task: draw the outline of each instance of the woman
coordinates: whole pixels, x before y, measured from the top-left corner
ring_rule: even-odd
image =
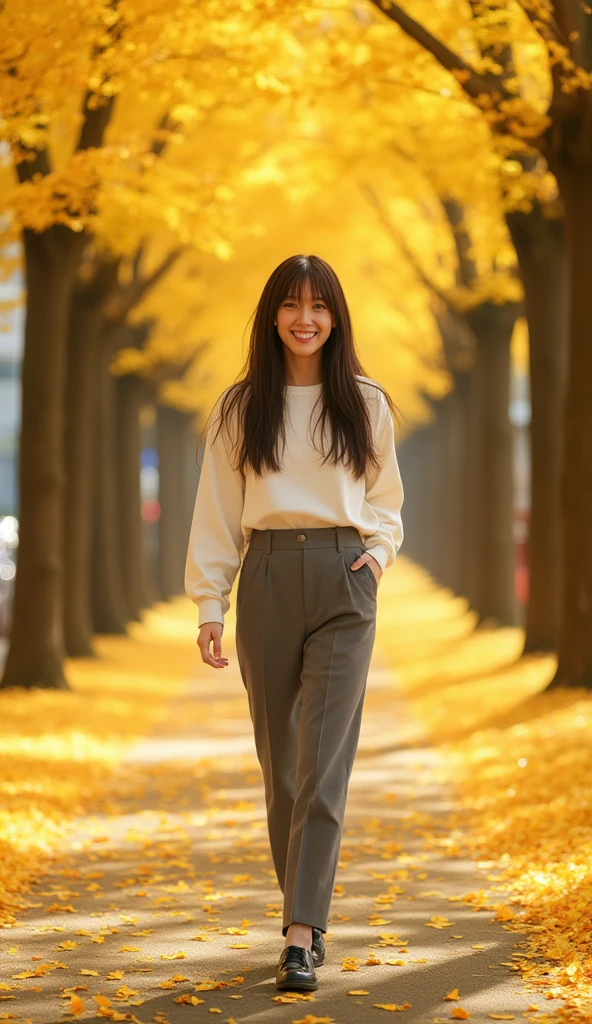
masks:
[[[241,676],[247,692],[258,758],[263,772],[270,843],[278,881],[284,897],[283,934],[285,938],[276,973],[277,989],[316,990],[316,968],[324,961],[324,940],[339,854],[347,789],[358,741],[366,681],[375,636],[377,589],[383,570],[394,562],[403,538],[401,515],[403,492],[395,450],[391,400],[375,382],[362,375],[345,298],[334,270],[318,256],[297,255],[283,261],[268,279],[255,312],[248,357],[239,381],[225,390],[211,410],[218,429],[208,430],[189,543],[185,590],[199,607],[199,648],[204,662],[214,668],[225,668],[221,639],[232,585],[244,554],[237,592],[236,647]],[[319,449],[316,434],[319,422],[322,441]]]

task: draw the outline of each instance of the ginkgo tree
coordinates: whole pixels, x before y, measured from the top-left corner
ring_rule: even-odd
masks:
[[[7,685],[63,686],[63,545],[65,467],[64,432],[67,338],[73,288],[81,257],[91,238],[108,235],[113,252],[129,251],[134,241],[122,233],[118,213],[123,202],[136,216],[138,238],[158,219],[174,233],[186,229],[186,218],[207,221],[215,202],[215,181],[207,170],[207,149],[200,153],[206,170],[203,176],[173,168],[162,173],[160,161],[152,161],[154,133],[166,110],[175,110],[175,122],[199,128],[200,119],[219,101],[242,108],[247,92],[286,93],[295,85],[281,80],[278,70],[294,81],[298,43],[279,18],[269,18],[270,4],[266,2],[166,6],[151,0],[133,9],[109,0],[94,0],[82,6],[35,2],[24,7],[8,0],[0,14],[3,99],[1,129],[17,184],[4,190],[2,208],[22,232],[27,288],[20,465],[20,545],[11,641],[3,683]],[[116,123],[124,94],[150,114]]]
[[[487,121],[507,155],[506,173],[516,181],[515,192],[522,193],[515,217],[508,221],[521,265],[530,331],[533,392],[533,428],[542,440],[542,455],[552,461],[547,501],[561,479],[562,543],[563,579],[556,577],[555,593],[561,594],[559,662],[553,685],[592,685],[591,548],[592,494],[588,453],[592,440],[592,415],[585,382],[590,379],[590,332],[592,325],[592,300],[587,283],[586,263],[592,218],[592,136],[590,109],[592,101],[592,16],[588,7],[573,0],[560,4],[545,0],[525,0],[521,3],[478,2],[445,4],[442,24],[441,10],[421,2],[404,6],[389,0],[372,0],[382,17],[396,24],[419,48],[422,62],[428,55],[449,73]],[[529,79],[516,57],[516,33],[535,33],[531,50],[539,61],[542,49],[548,89],[542,93],[532,87],[541,72]],[[562,433],[557,419],[544,429],[538,403],[541,381],[554,396],[553,410],[563,409],[563,444],[560,470],[554,439]],[[564,254],[557,222],[548,223],[545,214],[555,215],[549,170],[555,178],[565,212],[568,276],[564,276]],[[564,364],[560,342],[566,335],[570,341],[565,399],[561,385]],[[450,15],[455,13],[462,28],[450,33]],[[567,303],[561,287],[567,279]],[[544,555],[553,566],[554,553]],[[559,380],[559,387],[552,388],[553,377]]]

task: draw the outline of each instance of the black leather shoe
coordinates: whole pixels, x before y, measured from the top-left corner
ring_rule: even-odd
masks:
[[[312,929],[312,957],[315,968],[323,965],[325,958],[325,949],[324,936],[322,930],[313,926]]]
[[[311,951],[303,947],[295,945],[288,945],[283,949],[279,959],[276,974],[276,988],[281,990],[302,991],[313,991],[317,989],[318,985]]]

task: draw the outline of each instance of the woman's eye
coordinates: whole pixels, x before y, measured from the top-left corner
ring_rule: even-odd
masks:
[[[293,307],[297,304],[292,301],[287,300],[282,304],[285,308],[289,307]],[[324,310],[328,307],[323,303],[316,303],[314,307]]]

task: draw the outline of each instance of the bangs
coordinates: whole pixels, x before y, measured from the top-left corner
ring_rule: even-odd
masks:
[[[334,304],[328,291],[323,275],[313,266],[305,266],[301,265],[295,265],[292,275],[288,280],[284,300],[290,295],[300,301],[307,283],[309,284],[313,300],[321,299],[333,313],[334,311]]]

